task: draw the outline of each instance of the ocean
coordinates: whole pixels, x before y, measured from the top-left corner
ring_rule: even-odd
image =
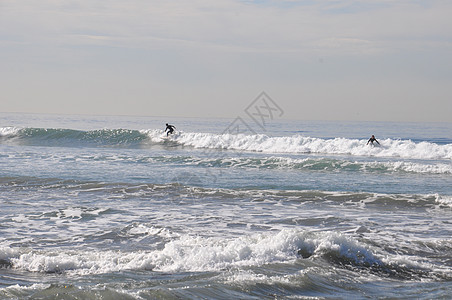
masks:
[[[350,122],[284,120],[277,115],[242,114],[230,119],[59,115],[0,113],[0,299],[363,299],[382,298],[415,299],[450,299],[452,287],[452,123]],[[165,137],[165,122],[176,126],[175,134]],[[381,145],[365,145],[373,133]]]

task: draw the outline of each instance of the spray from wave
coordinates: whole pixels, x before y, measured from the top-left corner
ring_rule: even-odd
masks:
[[[157,144],[165,146],[179,146],[209,149],[216,149],[253,152],[276,153],[350,155],[359,156],[394,157],[413,159],[452,159],[452,144],[440,145],[428,142],[414,142],[410,140],[399,140],[389,139],[381,140],[381,146],[374,146],[366,145],[367,140],[350,139],[344,138],[326,139],[297,135],[272,137],[261,134],[250,135],[240,134],[221,134],[186,132],[180,131],[168,137],[162,130],[155,130],[103,129],[99,130],[85,131],[66,129],[61,129],[2,127],[0,131],[0,142],[7,142],[36,145],[59,146],[67,146],[74,147],[83,146],[106,147],[142,147]]]
[[[112,251],[87,252],[73,251],[62,251],[58,253],[4,247],[0,249],[0,257],[2,261],[8,262],[8,267],[35,272],[45,272],[49,273],[71,271],[81,274],[88,273],[96,274],[126,270],[153,270],[166,272],[187,271],[216,271],[236,266],[258,266],[271,263],[289,262],[301,258],[317,257],[338,260],[339,263],[366,267],[373,266],[384,266],[385,262],[381,259],[377,258],[370,247],[352,239],[333,232],[317,233],[294,230],[283,230],[277,233],[262,234],[222,240],[217,238],[207,238],[185,235],[180,236],[166,243],[164,248],[147,251],[134,251],[130,252]],[[161,235],[162,230],[149,230],[148,235]]]
[[[308,259],[313,262],[321,264],[325,262],[343,268],[364,270],[387,277],[395,277],[410,278],[414,277],[427,278],[437,276],[447,277],[446,270],[436,268],[434,273],[431,265],[418,261],[411,261],[402,255],[391,255],[378,248],[334,232],[314,232],[285,229],[277,232],[224,239],[184,235],[172,235],[168,241],[168,231],[152,228],[144,232],[139,228],[141,234],[167,239],[164,247],[160,249],[131,251],[92,251],[64,250],[56,252],[51,250],[38,250],[4,247],[0,248],[0,261],[3,261],[3,267],[32,272],[57,273],[65,273],[82,275],[91,274],[99,274],[129,270],[150,270],[158,272],[195,272],[218,271],[240,267],[251,267],[271,264],[292,263],[297,260]],[[128,234],[132,237],[136,235],[135,228],[131,227]]]
[[[452,144],[442,145],[426,142],[416,143],[410,140],[397,140],[389,139],[381,140],[381,146],[374,146],[366,145],[367,140],[348,139],[346,138],[324,139],[297,135],[289,136],[272,137],[260,134],[253,135],[237,134],[221,134],[182,132],[170,137],[172,141],[184,146],[189,146],[197,148],[218,149],[270,153],[302,153],[307,154],[311,153],[385,157],[396,157],[418,159],[452,159]],[[154,142],[161,143],[167,141],[162,136],[160,131],[154,130],[141,131],[146,134]]]

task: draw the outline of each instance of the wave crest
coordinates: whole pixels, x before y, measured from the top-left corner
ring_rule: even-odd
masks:
[[[392,276],[402,276],[406,277],[419,276],[423,277],[428,275],[429,266],[419,262],[409,262],[402,257],[386,255],[383,259],[378,258],[377,250],[350,237],[334,232],[311,232],[292,229],[284,229],[278,232],[271,232],[225,239],[186,235],[174,235],[162,248],[151,250],[127,251],[92,251],[88,252],[72,250],[52,251],[41,251],[0,248],[0,257],[3,261],[7,261],[12,268],[34,272],[56,273],[65,272],[80,274],[97,274],[130,270],[150,270],[160,272],[194,272],[217,271],[238,267],[258,266],[275,263],[293,263],[300,259],[307,259],[321,263],[325,260],[340,267],[366,269],[370,272]],[[143,233],[151,235],[161,235],[161,231],[150,230]]]
[[[284,137],[272,137],[260,134],[253,135],[237,134],[221,134],[182,132],[178,132],[177,134],[170,136],[170,140],[184,146],[190,146],[195,148],[220,149],[255,152],[272,153],[308,153],[335,154],[364,156],[387,157],[397,157],[419,159],[452,159],[452,144],[442,145],[426,142],[422,142],[416,143],[410,140],[400,140],[386,139],[380,141],[383,146],[376,146],[366,145],[367,140],[348,139],[346,138],[324,139],[297,135]],[[148,135],[151,140],[158,143],[167,141],[158,130],[150,130],[142,132]]]
[[[105,129],[86,131],[69,129],[49,128],[28,128],[4,127],[0,129],[0,139],[21,144],[43,145],[50,146],[67,146],[71,147],[90,146],[116,146],[120,147],[138,145],[146,139],[146,136],[142,134],[137,130],[121,129]]]
[[[58,146],[71,146],[76,147],[86,145],[90,146],[131,147],[143,146],[151,144],[158,144],[170,146],[178,145],[197,148],[269,153],[289,153],[347,155],[385,157],[398,157],[410,159],[452,159],[452,144],[440,145],[428,142],[414,142],[410,140],[397,140],[389,139],[381,140],[381,146],[366,146],[367,140],[350,139],[344,138],[326,139],[297,135],[272,137],[261,134],[250,135],[240,134],[221,134],[186,132],[179,131],[167,138],[163,130],[155,130],[103,129],[99,130],[86,131],[67,129],[61,129],[2,127],[0,131],[0,141],[15,141],[19,143]]]

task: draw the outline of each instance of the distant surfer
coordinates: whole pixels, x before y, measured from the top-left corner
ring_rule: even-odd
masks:
[[[379,146],[380,144],[377,139],[376,139],[374,135],[373,134],[369,140],[368,139],[367,146],[370,142],[373,146],[374,140]]]
[[[170,125],[167,123],[166,122],[166,127],[165,132],[167,132],[167,137],[169,134],[173,134],[176,127],[172,125]]]

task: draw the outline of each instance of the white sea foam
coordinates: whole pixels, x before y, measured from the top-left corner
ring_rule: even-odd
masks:
[[[9,127],[0,127],[0,137],[3,136],[10,136],[15,135],[22,129],[17,127],[7,126]]]
[[[420,173],[443,174],[452,174],[452,164],[447,164],[443,163],[437,164],[425,164],[410,162],[396,161],[398,162],[379,162],[363,163],[364,167],[374,167],[379,168],[377,167],[383,166],[391,171],[400,171],[414,173]]]
[[[8,259],[16,257],[20,255],[20,253],[17,249],[8,247],[0,247],[0,260],[7,261]]]
[[[452,196],[438,195],[436,195],[436,202],[441,205],[451,207],[452,209]]]
[[[325,139],[310,137],[306,137],[298,135],[285,137],[271,137],[260,134],[255,135],[235,134],[215,134],[207,133],[179,132],[169,137],[169,140],[179,143],[180,145],[189,146],[197,148],[224,149],[270,153],[310,153],[341,154],[363,156],[390,157],[396,157],[420,159],[452,159],[452,144],[442,145],[426,142],[416,143],[410,140],[400,140],[386,139],[380,141],[381,146],[376,146],[366,145],[367,140],[348,139],[344,138]],[[160,130],[147,130],[141,132],[147,135],[154,142],[160,143],[168,140]]]
[[[151,270],[167,272],[190,271],[216,271],[231,267],[254,266],[277,262],[291,262],[298,258],[297,251],[301,249],[311,255],[319,256],[332,252],[336,255],[358,264],[379,264],[380,262],[367,247],[349,238],[333,232],[319,233],[312,233],[291,229],[284,229],[276,233],[257,234],[235,238],[223,239],[184,235],[167,243],[162,250],[125,252],[117,251],[57,251],[53,252],[43,251],[32,251],[26,250],[18,256],[17,250],[8,250],[3,252],[6,259],[10,260],[14,268],[35,272],[73,272],[79,274],[95,274],[113,272],[124,270]]]
[[[242,270],[238,272],[229,272],[225,274],[222,274],[223,280],[229,284],[246,283],[252,282],[255,283],[273,284],[277,283],[292,284],[300,284],[299,276],[307,272],[304,270],[298,272],[294,274],[289,275],[275,276],[271,276],[263,274],[257,274],[250,270]]]
[[[52,284],[35,283],[34,284],[28,285],[21,285],[17,284],[8,286],[3,288],[0,288],[0,295],[1,295],[7,299],[19,299],[18,295],[16,294],[26,291],[43,290],[47,289],[52,286],[50,285]]]
[[[278,168],[301,169],[306,168],[306,169],[323,167],[323,169],[345,169],[353,166],[362,171],[368,171],[377,170],[393,172],[425,173],[438,174],[452,174],[452,164],[441,163],[429,164],[402,161],[386,162],[365,162],[342,160],[336,160],[321,158],[310,158],[298,159],[283,157],[267,157],[257,161],[247,158],[239,159],[241,158],[226,158],[221,162],[225,163],[228,162],[230,166],[259,167],[270,167],[275,166]]]

